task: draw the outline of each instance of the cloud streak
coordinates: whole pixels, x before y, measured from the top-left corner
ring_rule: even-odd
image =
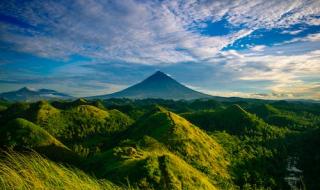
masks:
[[[20,2],[10,1],[1,4],[0,12],[20,20],[33,27],[23,27],[6,23],[1,28],[1,40],[12,44],[19,51],[32,53],[40,56],[59,59],[66,59],[71,55],[76,54],[102,60],[119,60],[129,62],[147,64],[161,64],[176,63],[186,61],[202,61],[212,57],[223,48],[248,35],[253,31],[260,28],[272,28],[281,27],[285,28],[297,23],[314,24],[318,22],[319,9],[320,5],[319,1],[276,1],[191,1],[108,1],[80,0],[78,1],[48,1],[42,2],[36,1]],[[220,36],[205,36],[189,28],[196,28],[206,21],[215,22],[225,18],[231,27],[244,26],[241,30],[234,31],[229,34]]]
[[[268,97],[297,97],[320,98],[316,92],[320,73],[319,60],[319,46],[320,36],[317,30],[304,34],[306,28],[320,25],[320,0],[269,0],[214,1],[182,0],[144,1],[134,0],[121,1],[111,0],[21,1],[9,0],[0,2],[0,49],[15,52],[23,53],[64,63],[51,70],[47,76],[34,76],[38,80],[49,77],[63,80],[67,75],[70,86],[75,87],[78,79],[84,84],[95,84],[96,91],[104,92],[131,84],[137,81],[144,71],[152,71],[156,69],[166,69],[172,73],[179,73],[178,77],[182,75],[195,76],[193,81],[189,81],[190,85],[197,85],[202,82],[204,90],[215,93],[220,91],[222,96],[231,91],[225,88],[239,87],[233,94],[266,97],[260,94],[268,93]],[[27,69],[23,71],[19,68],[20,75],[15,73],[8,65],[13,64],[10,58],[0,58],[0,68],[4,68],[0,73],[0,78],[9,81],[20,81],[35,73]],[[263,43],[264,34],[254,35],[255,31],[278,31],[279,34],[293,37],[288,40],[280,40],[271,45]],[[243,49],[230,48],[235,43],[246,38],[256,38],[261,39],[261,43],[255,44],[241,44]],[[126,72],[122,77],[128,73],[134,75],[126,85],[111,73],[122,70]],[[88,60],[70,64],[76,55]],[[73,91],[76,95],[86,94],[84,90],[80,92]],[[177,69],[177,65],[188,67]],[[179,70],[194,72],[190,74]],[[216,90],[215,84],[221,88]],[[107,86],[115,86],[107,90]],[[202,32],[210,29],[209,33]]]

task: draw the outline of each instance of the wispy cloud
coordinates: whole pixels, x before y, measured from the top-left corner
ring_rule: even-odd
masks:
[[[223,53],[218,62],[216,62],[217,58],[212,60],[212,64],[217,64],[223,61],[224,65],[220,69],[225,72],[235,80],[246,81],[265,82],[266,84],[262,86],[260,90],[269,91],[269,95],[267,98],[273,97],[274,98],[297,98],[306,97],[315,99],[319,97],[319,83],[315,82],[320,80],[320,67],[319,63],[320,55],[320,51],[316,50],[301,54],[295,55],[267,54],[262,54],[259,52],[255,53],[251,52],[239,52],[234,50],[230,50]],[[251,93],[255,98],[259,92],[259,86],[255,92]]]
[[[72,55],[77,54],[103,60],[119,60],[129,62],[147,64],[164,64],[188,61],[201,61],[212,57],[224,47],[260,28],[288,27],[297,23],[314,24],[319,18],[314,16],[319,15],[319,1],[310,1],[306,2],[301,0],[291,1],[211,1],[137,1],[131,0],[125,1],[93,1],[82,0],[69,2],[65,1],[33,1],[27,2],[7,1],[0,4],[0,13],[19,19],[33,27],[23,27],[6,23],[1,26],[1,40],[12,43],[17,50],[27,52],[46,57],[65,59]],[[208,20],[215,22],[225,18],[233,26],[241,26],[245,28],[222,36],[205,36],[198,33],[194,30],[188,30],[194,25],[199,25]]]
[[[195,75],[188,83],[202,83],[204,89],[214,92],[220,91],[222,95],[233,92],[228,88],[235,87],[233,94],[237,93],[242,96],[250,95],[264,97],[263,93],[276,94],[290,94],[301,97],[303,93],[294,93],[300,89],[304,90],[306,97],[316,98],[318,94],[310,93],[317,89],[315,80],[319,79],[320,71],[319,64],[319,44],[320,38],[319,31],[305,32],[308,26],[320,26],[320,1],[316,0],[307,1],[303,0],[270,0],[214,1],[180,0],[148,1],[129,0],[125,1],[81,0],[73,1],[69,0],[25,1],[8,0],[0,2],[0,48],[10,51],[27,53],[37,57],[42,57],[67,63],[58,66],[50,71],[49,76],[35,76],[35,81],[49,77],[60,80],[69,75],[68,82],[63,88],[78,95],[82,94],[87,95],[88,86],[77,92],[76,86],[94,83],[95,93],[106,92],[131,84],[142,76],[143,71],[150,71],[160,67],[176,73],[181,73],[188,76]],[[263,34],[253,35],[256,31],[268,31],[275,30],[280,34],[292,37],[288,39],[277,41],[272,46],[264,43]],[[1,79],[7,78],[8,81],[21,81],[34,73],[28,69],[24,72],[19,70],[20,75],[15,73],[13,68],[9,69],[5,68],[0,75]],[[242,44],[243,50],[225,48],[245,38],[256,38],[261,39],[261,43],[253,44]],[[120,82],[112,71],[120,71],[132,74],[136,78],[129,78]],[[89,59],[90,61],[69,63],[75,55]],[[0,69],[13,63],[5,58],[0,58]],[[203,33],[203,29],[209,29],[214,32],[207,34]],[[142,65],[147,69],[138,71],[138,65]],[[209,85],[213,83],[218,85],[220,90]],[[177,64],[188,68],[177,68]],[[178,71],[185,69],[193,73]],[[304,27],[294,28],[299,25]],[[128,81],[125,85],[123,81]]]

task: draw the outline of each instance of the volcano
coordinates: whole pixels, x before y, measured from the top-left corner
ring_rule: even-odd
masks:
[[[91,97],[91,98],[98,99],[119,98],[140,99],[153,98],[178,100],[183,99],[187,100],[194,99],[204,98],[208,98],[212,97],[212,96],[193,90],[183,85],[172,78],[166,74],[160,71],[155,72],[155,73],[139,83],[129,87],[121,91],[110,94],[98,96]]]

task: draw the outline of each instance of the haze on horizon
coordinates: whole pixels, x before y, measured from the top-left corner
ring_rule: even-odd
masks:
[[[196,90],[213,95],[274,99],[320,99],[320,1],[316,0],[265,0],[239,1],[227,0],[223,1],[169,0],[154,1],[134,0],[119,1],[113,0],[105,1],[101,0],[55,1],[21,1],[8,0],[0,2],[0,92],[14,90],[26,86],[38,89],[43,88],[53,89],[75,96],[90,96],[110,93],[123,89],[144,79],[156,71],[161,70],[180,82]]]

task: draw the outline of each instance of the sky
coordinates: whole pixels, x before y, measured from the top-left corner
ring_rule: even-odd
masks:
[[[0,0],[0,92],[15,90],[25,86],[33,88],[49,88],[78,97],[106,94],[123,89],[142,80],[158,70],[163,71],[185,85],[199,91],[218,96],[234,96],[250,98],[277,99],[320,99],[320,0],[213,0],[65,0],[34,1],[30,0]]]

